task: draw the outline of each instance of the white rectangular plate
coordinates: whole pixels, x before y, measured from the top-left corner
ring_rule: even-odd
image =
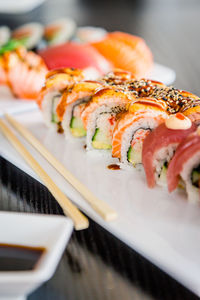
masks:
[[[195,293],[200,296],[200,208],[187,203],[183,190],[169,195],[166,189],[158,187],[152,190],[148,189],[146,183],[144,173],[135,169],[114,171],[107,168],[108,164],[116,162],[110,155],[104,156],[98,156],[93,152],[87,153],[84,147],[84,140],[75,139],[71,141],[66,141],[63,136],[46,128],[43,122],[40,112],[36,110],[31,112],[26,112],[15,115],[16,119],[29,129],[64,165],[70,171],[97,196],[107,202],[118,212],[119,216],[117,220],[109,223],[105,222],[97,215],[77,192],[29,145],[17,134],[21,140],[56,183],[85,213],[98,223],[125,243],[140,253]],[[38,180],[37,176],[33,172],[26,164],[4,137],[0,133],[0,154],[12,163]]]

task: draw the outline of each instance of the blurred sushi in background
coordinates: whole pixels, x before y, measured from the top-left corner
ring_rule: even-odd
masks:
[[[65,18],[59,19],[45,26],[44,33],[44,38],[48,46],[53,46],[65,43],[66,42],[72,38],[74,36],[76,28],[76,24],[74,20],[68,17],[69,18]]]
[[[12,38],[14,39],[22,42],[24,46],[25,47],[29,50],[31,50],[36,49],[38,45],[42,39],[43,34],[44,30],[43,26],[39,23],[27,23],[29,24],[25,24],[19,27],[12,32]]]
[[[61,45],[56,46],[45,49],[39,51],[39,55],[43,58],[49,70],[60,68],[78,68],[86,70],[86,68],[91,74],[90,78],[94,79],[105,73],[106,73],[112,69],[112,65],[95,49],[91,46],[86,44],[80,44],[73,42],[69,42]]]
[[[76,32],[75,39],[79,41],[80,42],[84,43],[93,42],[99,41],[103,39],[107,33],[107,32],[104,28],[98,27],[87,26],[83,27],[78,27]]]
[[[113,32],[107,34],[103,40],[99,41],[90,44],[96,49],[107,59],[112,63],[115,68],[118,68],[132,72],[136,78],[140,78],[148,76],[149,73],[153,65],[153,57],[150,49],[142,38],[127,33],[121,32]]]
[[[27,50],[23,47],[19,47],[13,51],[9,51],[5,52],[3,56],[1,56],[1,60],[3,64],[3,69],[5,72],[6,79],[6,83],[9,87],[15,97],[32,100],[36,99],[43,85],[45,80],[45,76],[47,72],[47,68],[41,57],[35,53]]]
[[[0,47],[1,47],[8,42],[9,38],[10,40],[11,33],[10,29],[6,26],[0,26]]]

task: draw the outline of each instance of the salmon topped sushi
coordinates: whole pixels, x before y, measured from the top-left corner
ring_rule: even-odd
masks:
[[[87,104],[85,108],[82,113],[81,118],[83,122],[84,127],[87,131],[87,140],[86,138],[87,149],[111,149],[112,145],[112,136],[116,120],[116,115],[121,112],[125,111],[127,104],[134,100],[134,98],[132,98],[122,91],[117,89],[106,87],[97,92]]]
[[[42,89],[38,98],[38,104],[43,114],[46,125],[53,128],[61,130],[59,118],[58,118],[56,109],[59,102],[61,98],[62,94],[67,88],[71,88],[75,82],[82,80],[84,76],[82,71],[78,69],[65,68],[63,69],[59,69],[48,72],[46,76],[46,80],[45,85]]]
[[[96,48],[99,52],[113,64],[115,68],[120,68],[133,73],[136,78],[141,78],[147,75],[151,69],[153,64],[153,58],[152,54],[150,50],[143,39],[139,37],[127,33],[121,32],[113,32],[106,35],[105,38],[100,41],[92,43],[92,46]]]
[[[71,89],[66,90],[63,94],[60,102],[57,107],[57,114],[60,122],[62,122],[62,126],[66,137],[69,137],[69,133],[76,137],[81,137],[86,135],[86,131],[84,127],[81,119],[81,115],[84,109],[86,104],[97,91],[102,88],[102,83],[97,81],[89,81],[85,80],[87,81],[82,81],[75,83]]]
[[[156,127],[160,124],[166,119],[168,115],[166,111],[165,103],[157,102],[156,99],[146,98],[138,98],[137,102],[132,103],[129,107],[127,112],[121,115],[117,121],[113,134],[112,143],[112,156],[120,159],[123,164],[131,164],[135,166],[142,163],[142,150],[143,142],[146,136]]]
[[[41,89],[44,84],[45,80],[45,76],[47,72],[47,68],[41,57],[31,51],[27,51],[25,48],[21,47],[14,50],[16,51],[7,52],[3,55],[4,63],[6,74],[7,83],[15,96],[21,98],[33,100],[37,99],[38,96]]]

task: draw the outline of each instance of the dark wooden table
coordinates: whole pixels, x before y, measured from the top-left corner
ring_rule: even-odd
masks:
[[[63,16],[72,16],[79,25],[93,25],[105,27],[109,31],[117,30],[126,31],[144,37],[153,52],[156,61],[175,69],[177,74],[176,87],[190,91],[200,95],[200,61],[199,57],[200,49],[199,31],[200,27],[200,1],[196,0],[185,1],[181,0],[162,1],[158,0],[119,1],[103,0],[99,1],[85,0],[48,0],[42,6],[27,14],[15,16],[0,14],[0,24],[6,24],[13,28],[18,25],[35,20],[44,23]],[[184,300],[200,299],[190,292],[141,256],[129,248],[91,220],[89,229],[81,232],[74,232],[55,274],[51,280],[46,283],[30,296],[28,300],[75,300],[97,300],[118,300],[127,299],[148,300],[152,299],[169,300],[179,299]],[[62,211],[48,191],[40,184],[0,157],[0,210],[22,211],[42,213],[62,214]]]

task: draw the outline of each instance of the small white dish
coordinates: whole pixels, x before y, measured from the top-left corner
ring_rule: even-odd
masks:
[[[55,270],[72,232],[73,224],[71,220],[63,216],[59,216],[35,214],[4,212],[0,212],[0,243],[5,244],[20,245],[36,247],[44,247],[46,251],[42,255],[34,269],[29,271],[7,271],[0,272],[0,300],[24,300],[29,293],[31,292],[52,276]]]

